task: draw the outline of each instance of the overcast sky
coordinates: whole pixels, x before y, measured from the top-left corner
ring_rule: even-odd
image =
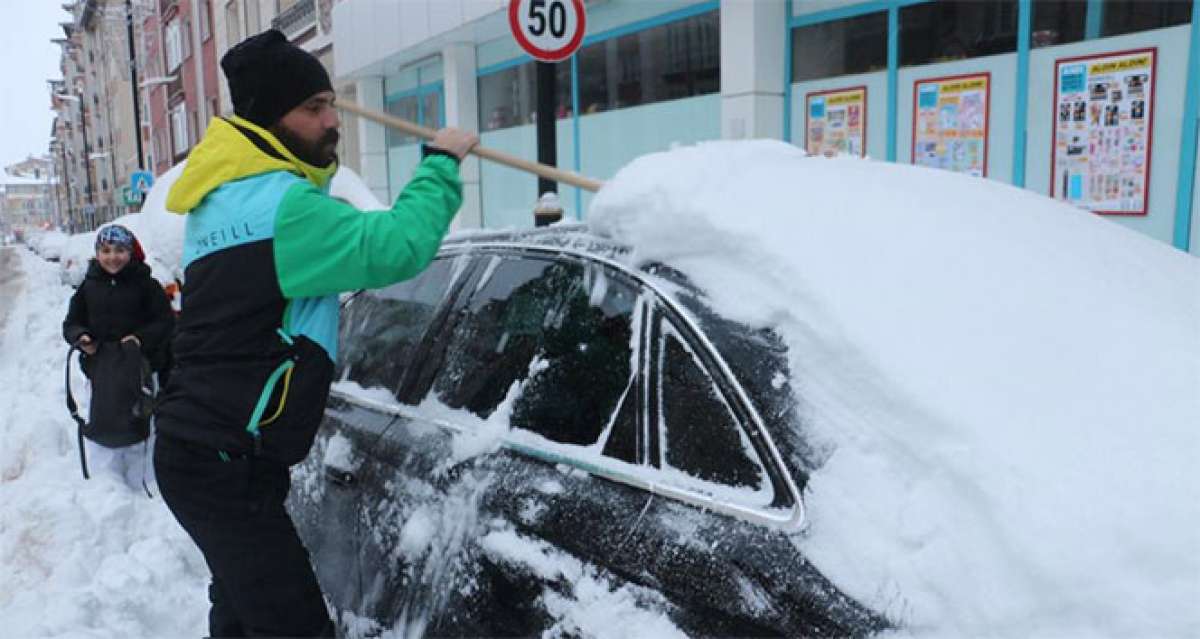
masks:
[[[0,112],[0,168],[24,159],[29,155],[46,154],[53,117],[46,80],[60,78],[59,62],[60,48],[49,40],[64,36],[58,22],[69,21],[70,15],[61,9],[62,2],[54,0],[32,0],[25,2],[4,3],[9,10],[0,24]]]

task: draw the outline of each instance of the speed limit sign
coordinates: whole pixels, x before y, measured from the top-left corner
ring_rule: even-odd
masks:
[[[586,28],[586,14],[582,0],[510,0],[508,11],[510,28],[519,45],[535,59],[546,62],[556,62],[568,58],[580,47]]]

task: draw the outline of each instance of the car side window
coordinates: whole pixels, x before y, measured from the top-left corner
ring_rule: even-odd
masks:
[[[736,416],[699,357],[674,328],[665,320],[662,325],[661,350],[659,358],[659,435],[662,467],[679,471],[693,478],[729,487],[757,491],[770,490],[770,484],[764,467],[752,443],[742,429]]]
[[[398,390],[406,368],[410,365],[415,347],[420,342],[453,282],[464,268],[466,258],[437,258],[418,276],[383,289],[363,291],[345,303],[341,313],[337,378],[354,381],[364,388],[384,388],[395,394]]]
[[[637,414],[634,358],[637,347],[634,313],[638,297],[634,288],[608,274],[602,266],[560,260],[495,256],[457,320],[446,347],[444,359],[432,385],[438,399],[453,408],[464,408],[485,419],[503,406],[509,412],[510,427],[533,433],[553,442],[582,446],[598,446],[607,455],[633,462],[634,444],[623,440],[635,436]]]

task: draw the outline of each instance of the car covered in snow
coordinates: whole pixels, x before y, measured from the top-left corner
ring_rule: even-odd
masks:
[[[27,232],[24,242],[37,255],[50,262],[59,262],[69,237],[66,233],[55,229],[32,229]]]
[[[315,450],[297,471],[290,506],[346,636],[540,634],[544,636],[820,635],[1005,636],[1196,636],[1200,625],[1200,508],[1194,459],[1200,436],[1200,259],[1072,205],[995,181],[926,168],[847,157],[822,158],[777,141],[719,141],[645,155],[621,170],[590,200],[586,226],[456,235],[424,274],[409,282],[344,298],[337,379]]]
[[[623,265],[627,247],[589,232],[585,225],[561,225],[542,230],[472,234],[449,240],[428,269],[415,279],[348,298],[343,305],[337,376],[318,443],[302,468],[290,503],[321,582],[349,635],[403,627],[438,635],[525,635],[575,628],[562,618],[588,598],[584,582],[660,622],[665,618],[688,634],[846,636],[887,628],[889,621],[838,591],[800,552],[792,539],[803,527],[806,445],[791,426],[796,417],[782,345],[770,331],[750,329],[717,315],[683,275],[658,263],[637,270]]]

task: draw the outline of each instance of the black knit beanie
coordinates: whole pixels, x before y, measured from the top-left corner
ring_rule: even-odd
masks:
[[[263,127],[270,127],[291,110],[319,92],[333,90],[327,71],[313,55],[290,43],[280,31],[272,29],[246,39],[229,50],[221,59],[221,66],[227,79],[235,114]]]

